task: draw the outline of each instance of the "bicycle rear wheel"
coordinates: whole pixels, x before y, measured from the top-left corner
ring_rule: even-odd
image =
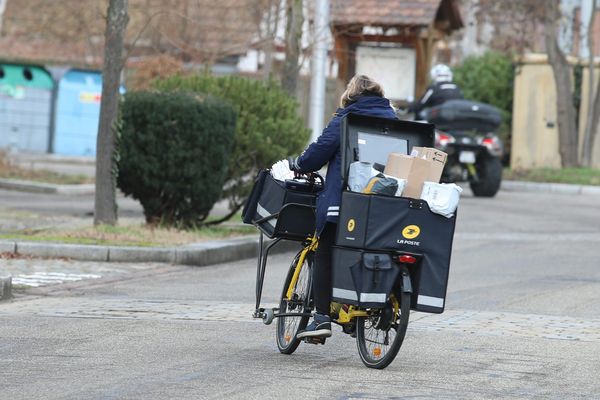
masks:
[[[377,369],[382,369],[388,366],[395,358],[403,342],[406,332],[408,324],[410,310],[411,294],[407,293],[401,292],[399,300],[399,307],[396,313],[392,304],[388,302],[385,308],[379,310],[375,310],[371,316],[357,318],[356,336],[358,351],[362,361],[367,367]]]
[[[279,309],[279,313],[300,313],[309,312],[310,291],[311,279],[310,280],[313,258],[313,252],[308,252],[295,285],[290,299],[286,298],[287,292],[295,271],[297,264],[302,252],[301,250],[295,257],[290,267],[282,292]],[[277,344],[280,352],[284,354],[292,354],[301,342],[296,336],[299,331],[305,328],[309,320],[309,316],[283,316],[277,318],[276,332]]]

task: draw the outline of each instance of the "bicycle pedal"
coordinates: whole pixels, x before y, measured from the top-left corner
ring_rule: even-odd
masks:
[[[304,341],[309,344],[313,344],[317,345],[320,344],[324,345],[326,340],[326,338],[322,337],[307,337],[303,339],[305,340]]]

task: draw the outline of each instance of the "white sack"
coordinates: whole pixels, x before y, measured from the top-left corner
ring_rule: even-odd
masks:
[[[437,213],[446,217],[451,218],[456,210],[462,188],[455,184],[443,184],[431,182],[424,182],[421,198],[427,202],[432,212]]]

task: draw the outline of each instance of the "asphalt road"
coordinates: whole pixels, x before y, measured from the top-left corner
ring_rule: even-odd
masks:
[[[274,325],[266,326],[249,318],[253,308],[255,261],[251,260],[202,268],[162,265],[130,266],[130,271],[78,282],[31,289],[11,303],[0,303],[0,399],[270,399],[293,398],[324,399],[591,399],[600,398],[600,214],[598,197],[502,192],[494,200],[463,196],[457,224],[446,309],[443,315],[412,313],[406,340],[396,360],[384,371],[369,370],[360,363],[354,340],[337,329],[325,346],[303,345],[290,357],[276,352]],[[274,256],[269,264],[264,298],[266,304],[275,304],[291,254]],[[75,263],[72,267],[90,271],[89,265]]]

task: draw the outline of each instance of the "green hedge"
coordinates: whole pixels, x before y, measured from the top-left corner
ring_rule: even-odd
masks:
[[[117,185],[124,193],[140,201],[148,222],[186,227],[200,225],[220,196],[224,182],[233,144],[236,118],[233,107],[221,99],[182,92],[163,93],[153,92],[130,92],[125,95],[121,110],[118,151],[119,156]]]
[[[489,52],[481,56],[473,56],[465,58],[462,64],[453,68],[454,78],[455,83],[462,89],[466,99],[488,103],[500,109],[503,115],[503,123],[499,131],[500,136],[505,140],[510,132],[512,120],[513,87],[514,83],[514,66],[509,56],[493,52]]]
[[[154,82],[154,87],[162,91],[175,90],[186,90],[209,94],[226,99],[235,107],[238,116],[234,148],[227,172],[227,183],[222,197],[228,199],[232,216],[243,204],[252,186],[252,179],[260,168],[270,167],[274,162],[300,152],[306,144],[311,134],[298,114],[298,105],[295,99],[290,97],[275,83],[234,76],[219,77],[203,74],[179,75]]]

